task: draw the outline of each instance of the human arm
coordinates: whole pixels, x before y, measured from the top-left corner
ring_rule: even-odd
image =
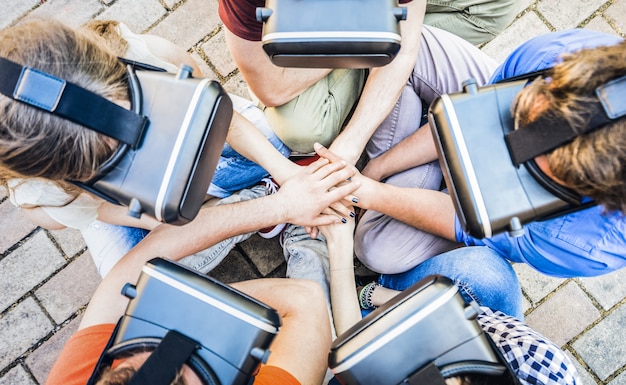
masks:
[[[355,170],[355,174],[352,179],[360,182],[360,187],[354,192],[359,199],[356,205],[362,208],[375,210],[419,229],[452,241],[456,241],[455,226],[455,210],[452,200],[449,195],[439,191],[424,189],[399,187],[375,181],[362,175]],[[320,157],[329,159],[331,162],[340,161],[339,157],[328,149],[316,143],[315,148],[317,153]]]
[[[386,152],[376,158],[370,160],[362,171],[362,174],[377,181],[380,181],[390,176],[417,166],[436,160],[438,156],[432,132],[428,123],[401,141]]]
[[[126,301],[118,295],[124,284],[135,280],[147,260],[157,256],[176,260],[204,249],[224,239],[281,223],[289,223],[316,226],[338,222],[341,218],[321,212],[331,204],[347,196],[358,187],[358,182],[352,181],[329,191],[333,187],[354,175],[352,169],[337,162],[329,163],[325,160],[318,160],[300,171],[286,182],[276,194],[248,201],[202,208],[196,218],[185,226],[177,226],[162,224],[157,227],[116,264],[97,289],[83,318],[80,328],[96,324],[116,322],[125,309]]]
[[[353,236],[355,224],[354,219],[348,219],[346,223],[334,224],[320,227],[320,230],[325,237],[327,245],[330,265],[330,295],[333,318],[336,333],[339,336],[361,319],[360,309],[356,292],[354,269]]]
[[[280,67],[273,64],[263,49],[261,41],[251,41],[238,37],[226,28],[224,28],[225,41],[236,65],[253,94],[267,107],[273,107],[282,105],[293,99],[328,74],[331,69],[312,69]]]
[[[340,135],[335,139],[330,148],[335,153],[350,163],[355,164],[373,133],[376,129],[389,114],[397,101],[415,65],[419,47],[422,26],[425,10],[425,0],[414,0],[406,5],[408,18],[400,23],[402,42],[400,50],[392,62],[388,65],[371,69],[357,106],[352,116]]]
[[[254,125],[235,110],[233,116],[227,138],[227,141],[233,149],[243,156],[258,164],[270,173],[280,186],[290,177],[298,172],[300,167],[281,154]]]
[[[324,294],[320,286],[314,282],[308,280],[286,279],[263,279],[236,283],[232,286],[276,309],[281,317],[282,325],[279,332],[270,347],[271,353],[266,364],[282,368],[298,379],[301,384],[321,384],[327,368],[327,356],[330,349],[331,339],[330,322]]]

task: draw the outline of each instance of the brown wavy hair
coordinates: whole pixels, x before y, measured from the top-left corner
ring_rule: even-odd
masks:
[[[532,122],[538,123],[543,119],[547,122],[554,119],[564,120],[578,132],[587,125],[597,106],[596,88],[609,81],[626,75],[626,41],[614,46],[603,46],[592,49],[587,49],[563,56],[563,61],[555,66],[547,79],[537,79],[519,93],[513,105],[516,123],[520,128]],[[626,117],[622,117],[600,129],[577,137],[572,141],[546,154],[551,173],[565,185],[583,196],[591,197],[608,211],[620,211],[626,215]]]
[[[0,95],[0,182],[6,183],[7,179],[19,177],[44,178],[62,183],[66,180],[86,181],[93,177],[98,167],[112,155],[115,145],[107,142],[103,135],[79,125]],[[128,100],[128,94],[125,67],[118,60],[116,55],[96,33],[86,28],[73,28],[55,20],[42,20],[34,19],[0,31],[0,56],[22,65],[35,68],[78,85],[111,100]]]

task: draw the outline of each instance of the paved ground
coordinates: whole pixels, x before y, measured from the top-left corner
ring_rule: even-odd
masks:
[[[33,226],[9,202],[4,191],[0,189],[0,333],[0,385],[17,384],[43,384],[57,353],[68,337],[76,328],[83,310],[99,280],[89,254],[79,234],[73,230],[47,231]],[[592,279],[554,279],[537,274],[525,266],[516,266],[524,291],[527,322],[563,347],[576,363],[585,385],[598,384],[626,385],[626,271]],[[217,0],[0,0],[0,29],[18,22],[25,16],[52,15],[74,24],[80,24],[92,19],[116,19],[124,22],[136,31],[153,33],[169,39],[188,49],[201,66],[206,76],[218,79],[228,91],[245,96],[245,85],[228,54],[217,12]],[[577,27],[588,28],[626,36],[626,0],[520,0],[526,8],[506,31],[482,49],[497,59],[502,59],[513,47],[529,38],[549,31]],[[276,241],[266,241],[255,236],[238,247],[212,275],[227,282],[256,277],[285,275],[285,263]]]

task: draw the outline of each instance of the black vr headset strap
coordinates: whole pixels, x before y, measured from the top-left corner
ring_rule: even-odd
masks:
[[[410,385],[446,385],[445,379],[443,377],[434,362],[431,362],[430,364],[424,367],[403,381],[401,385],[407,384]]]
[[[137,114],[79,86],[36,69],[20,65],[4,58],[0,58],[0,93],[8,97],[94,130],[136,148],[148,123],[148,118]]]
[[[597,88],[596,95],[598,102],[590,102],[589,122],[583,130],[577,131],[564,121],[556,118],[541,119],[517,130],[511,131],[504,136],[514,164],[517,166],[539,155],[546,153],[571,141],[576,137],[600,128],[626,115],[626,76],[613,80]]]
[[[131,380],[129,385],[169,385],[175,377],[182,366],[194,352],[198,348],[198,344],[194,341],[175,331],[169,330],[156,349],[134,375]]]

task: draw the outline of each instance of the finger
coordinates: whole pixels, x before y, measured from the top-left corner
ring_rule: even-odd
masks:
[[[335,202],[330,205],[330,208],[336,213],[346,219],[355,217],[355,213],[353,211],[351,207],[346,207],[343,203],[339,202]]]
[[[325,158],[331,161],[332,162],[338,162],[342,160],[341,158],[319,143],[315,142],[313,147],[315,151],[321,158]]]
[[[343,200],[352,195],[351,193],[360,187],[360,182],[356,181],[352,181],[349,183],[336,188],[331,191],[327,191],[324,197],[329,206],[333,203]],[[358,196],[353,198],[358,202]],[[350,198],[353,202],[352,198]]]

